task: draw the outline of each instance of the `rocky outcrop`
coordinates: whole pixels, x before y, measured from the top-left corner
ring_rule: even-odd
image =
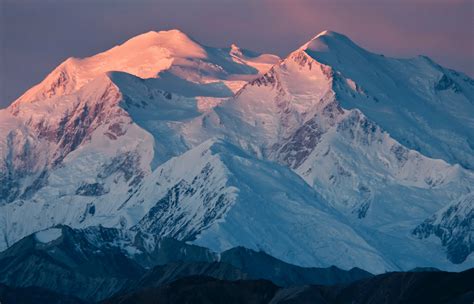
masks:
[[[474,194],[470,194],[465,196],[439,211],[419,225],[413,230],[413,234],[421,239],[429,237],[433,235],[439,238],[442,244],[446,249],[448,259],[454,263],[462,263],[474,250]]]

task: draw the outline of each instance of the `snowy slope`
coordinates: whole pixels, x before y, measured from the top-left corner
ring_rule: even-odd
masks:
[[[141,190],[136,203],[126,204],[123,209],[131,209],[128,213],[141,219],[133,228],[160,235],[191,241],[195,244],[220,252],[236,246],[243,246],[251,249],[262,250],[280,259],[303,266],[339,265],[348,270],[352,265],[373,271],[393,268],[384,259],[349,227],[334,209],[329,207],[319,195],[313,191],[296,175],[288,169],[268,162],[257,160],[232,145],[222,141],[209,140],[159,167]],[[150,210],[142,217],[142,210]]]
[[[471,167],[472,145],[472,80],[462,74],[442,68],[424,57],[406,60],[392,59],[370,53],[358,47],[346,37],[332,32],[323,32],[281,61],[273,55],[258,55],[233,45],[226,50],[202,46],[178,30],[140,35],[106,52],[84,59],[70,59],[53,71],[43,82],[29,90],[10,107],[0,111],[0,249],[5,249],[24,236],[58,224],[80,227],[102,225],[174,237],[208,247],[218,252],[237,246],[263,250],[285,261],[306,266],[360,267],[373,272],[428,266],[456,270],[473,267],[472,211],[474,207],[470,198],[474,186],[474,174]],[[460,210],[455,217],[446,214],[446,208]],[[440,227],[449,227],[449,234],[440,234]]]

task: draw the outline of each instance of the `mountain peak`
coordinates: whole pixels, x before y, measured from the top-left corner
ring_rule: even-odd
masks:
[[[347,38],[346,36],[340,33],[330,30],[324,30],[315,36],[312,40],[320,37],[327,36],[325,37],[342,38]]]
[[[316,52],[326,52],[332,49],[345,45],[356,46],[348,37],[340,33],[328,30],[324,30],[300,47],[299,51],[300,50]]]
[[[128,40],[121,45],[109,50],[111,51],[120,49],[128,52],[132,52],[149,48],[156,47],[167,49],[176,55],[185,57],[189,56],[194,57],[203,57],[205,53],[201,45],[200,45],[183,32],[177,29],[173,29],[171,30],[155,32],[157,31],[150,31],[136,36]]]
[[[179,40],[191,40],[191,38],[183,32],[177,29],[170,29],[172,30],[157,31],[159,32],[155,31],[152,30],[148,32],[141,34],[138,35],[128,40],[127,42],[132,41],[145,41],[158,39]]]

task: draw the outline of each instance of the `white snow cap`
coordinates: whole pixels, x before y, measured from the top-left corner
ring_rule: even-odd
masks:
[[[300,50],[321,51],[328,51],[330,45],[334,43],[345,43],[354,44],[348,37],[340,33],[333,31],[328,30],[324,30],[315,36],[310,40],[306,43],[300,47]]]
[[[151,31],[134,37],[128,40],[121,45],[116,47],[109,51],[120,49],[125,52],[131,52],[142,49],[152,47],[166,48],[172,52],[175,56],[184,57],[188,57],[205,58],[206,56],[205,50],[196,42],[184,33],[177,29],[173,29],[171,30],[155,32],[157,31]]]

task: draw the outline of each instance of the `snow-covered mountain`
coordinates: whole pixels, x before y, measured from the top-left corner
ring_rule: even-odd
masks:
[[[84,59],[68,59],[37,85],[0,113],[0,248],[5,249],[26,235],[60,224],[81,227],[103,225],[176,238],[220,252],[238,246],[264,251],[282,260],[304,266],[358,267],[375,273],[390,270],[405,270],[421,266],[458,270],[474,266],[473,250],[474,126],[474,81],[466,75],[443,68],[427,58],[393,59],[365,51],[341,34],[324,31],[280,61],[276,56],[258,54],[232,46],[226,49],[206,47],[176,30],[143,34],[103,53]]]

